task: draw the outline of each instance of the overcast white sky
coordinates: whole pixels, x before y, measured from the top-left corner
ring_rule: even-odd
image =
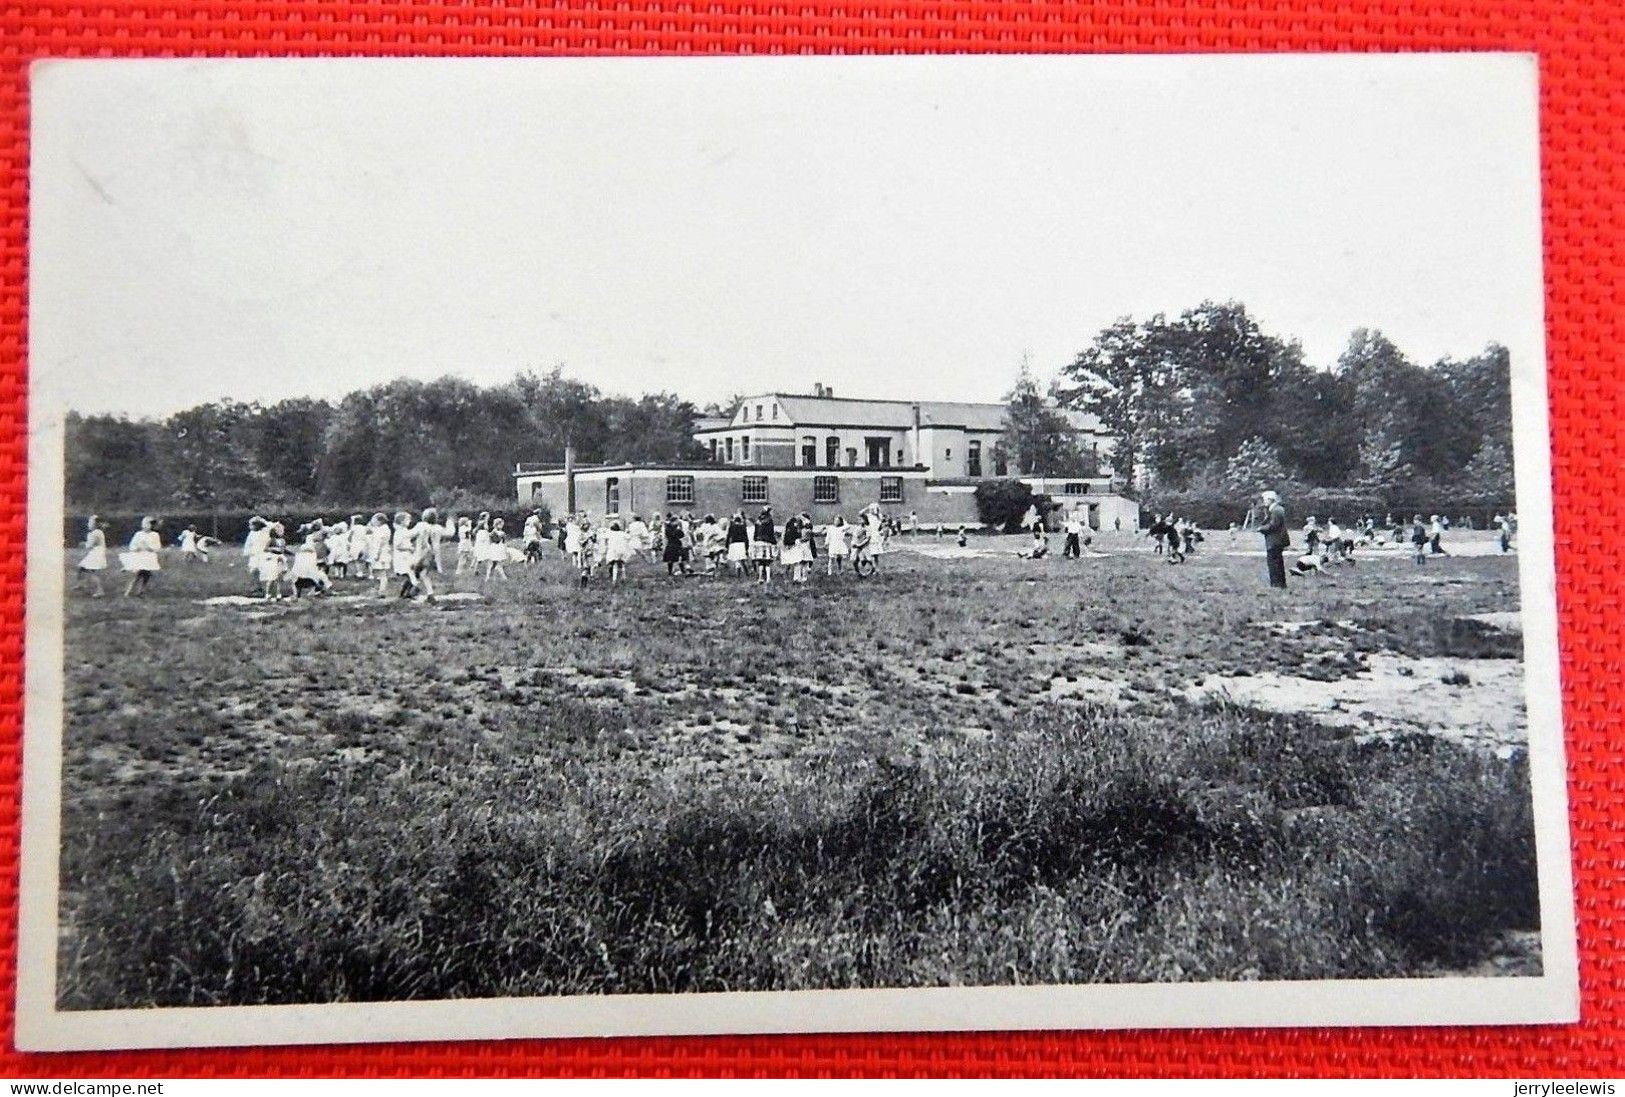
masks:
[[[615,393],[670,389],[697,401],[826,381],[843,395],[997,400],[1026,352],[1048,377],[1115,316],[1179,310],[1207,299],[1242,299],[1271,330],[1300,337],[1312,362],[1332,362],[1355,326],[1379,327],[1417,360],[1469,355],[1495,339],[1522,355],[1538,353],[1540,295],[1533,60],[1492,54],[1399,57],[1001,58],[63,62],[35,68],[31,328],[34,377],[79,410],[159,414],[217,397],[330,396],[400,376],[501,381],[521,368],[555,366]]]

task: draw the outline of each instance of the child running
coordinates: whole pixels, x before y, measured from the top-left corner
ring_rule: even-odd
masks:
[[[102,577],[108,566],[105,524],[93,515],[88,521],[83,546],[86,550],[77,567],[79,586],[89,582],[92,588],[92,597],[99,598],[104,596]]]
[[[144,595],[148,588],[152,577],[160,570],[159,553],[162,546],[160,537],[156,529],[156,519],[150,516],[141,518],[140,527],[132,537],[125,553],[121,554],[121,566],[132,575],[124,591],[125,597]]]
[[[392,573],[400,581],[399,598],[409,598],[419,589],[414,575],[416,543],[413,530],[414,518],[409,512],[402,511],[396,514],[392,537]]]

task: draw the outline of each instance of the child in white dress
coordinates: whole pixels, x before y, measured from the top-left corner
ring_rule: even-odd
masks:
[[[357,514],[350,517],[348,541],[348,554],[353,576],[364,580],[369,575],[370,561],[368,556],[370,545],[370,536],[364,515]]]
[[[148,587],[152,576],[160,570],[159,555],[162,546],[160,537],[156,530],[156,520],[150,516],[142,518],[139,529],[132,537],[125,553],[121,554],[121,564],[124,570],[132,574],[124,593],[126,597],[144,594]]]
[[[825,541],[827,561],[826,574],[831,576],[838,570],[843,570],[850,553],[850,531],[846,524],[843,516],[837,515],[825,531]]]
[[[382,513],[374,513],[368,524],[368,537],[367,558],[371,577],[379,583],[379,597],[386,597],[389,579],[393,573],[392,559],[393,555],[393,531],[388,517]]]
[[[583,551],[586,527],[584,520],[580,522],[566,520],[564,527],[564,550],[569,557],[573,566],[580,570],[583,566]]]
[[[330,580],[334,578],[347,578],[351,561],[349,532],[350,527],[347,521],[341,519],[333,525],[326,528],[324,540],[328,553],[327,560],[327,576]]]
[[[200,544],[200,539],[194,526],[189,525],[179,534],[178,545],[183,561],[193,564],[206,561],[207,557]]]
[[[399,596],[405,598],[416,592],[417,584],[414,575],[415,536],[413,530],[413,516],[408,512],[397,512],[392,537],[392,573],[401,580]]]
[[[504,581],[507,577],[504,565],[507,559],[506,536],[503,519],[495,518],[487,532],[482,551],[477,546],[476,555],[486,566],[481,580],[482,585],[499,575]]]
[[[321,555],[325,540],[325,533],[320,524],[316,524],[306,530],[304,540],[294,555],[292,567],[289,575],[295,600],[299,599],[303,590],[308,587],[314,595],[326,593],[331,584],[327,574],[321,569]]]
[[[78,565],[78,577],[81,583],[88,581],[92,588],[92,597],[100,598],[104,596],[102,576],[108,565],[106,543],[105,524],[93,515],[89,520],[83,546],[86,550]]]
[[[473,521],[464,515],[456,520],[457,561],[454,574],[461,575],[476,570],[477,566],[475,551],[475,538]]]
[[[421,595],[426,601],[434,598],[434,589],[431,571],[438,572],[440,564],[438,550],[446,532],[445,528],[440,524],[437,510],[431,507],[422,511],[421,520],[413,532],[413,564],[412,576]]]
[[[622,529],[619,521],[612,521],[603,536],[602,546],[604,559],[608,567],[611,585],[617,585],[624,580],[626,567],[633,555],[634,549],[631,536]]]
[[[254,574],[261,584],[262,596],[265,600],[279,600],[283,597],[281,581],[285,571],[286,542],[284,536],[284,527],[279,523],[272,523],[263,528],[264,537],[256,541],[257,548],[253,560]]]

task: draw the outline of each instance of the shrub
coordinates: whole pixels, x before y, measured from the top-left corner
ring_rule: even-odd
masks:
[[[979,520],[987,528],[1009,533],[1022,531],[1021,522],[1030,509],[1036,508],[1041,517],[1054,507],[1049,495],[1034,493],[1028,484],[1016,479],[982,481],[976,488],[975,495]]]

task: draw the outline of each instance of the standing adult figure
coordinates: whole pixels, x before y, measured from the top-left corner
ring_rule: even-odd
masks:
[[[1274,490],[1264,490],[1260,496],[1264,511],[1263,521],[1259,528],[1264,540],[1270,586],[1284,589],[1287,585],[1284,554],[1290,543],[1285,508],[1281,505],[1279,496]]]

